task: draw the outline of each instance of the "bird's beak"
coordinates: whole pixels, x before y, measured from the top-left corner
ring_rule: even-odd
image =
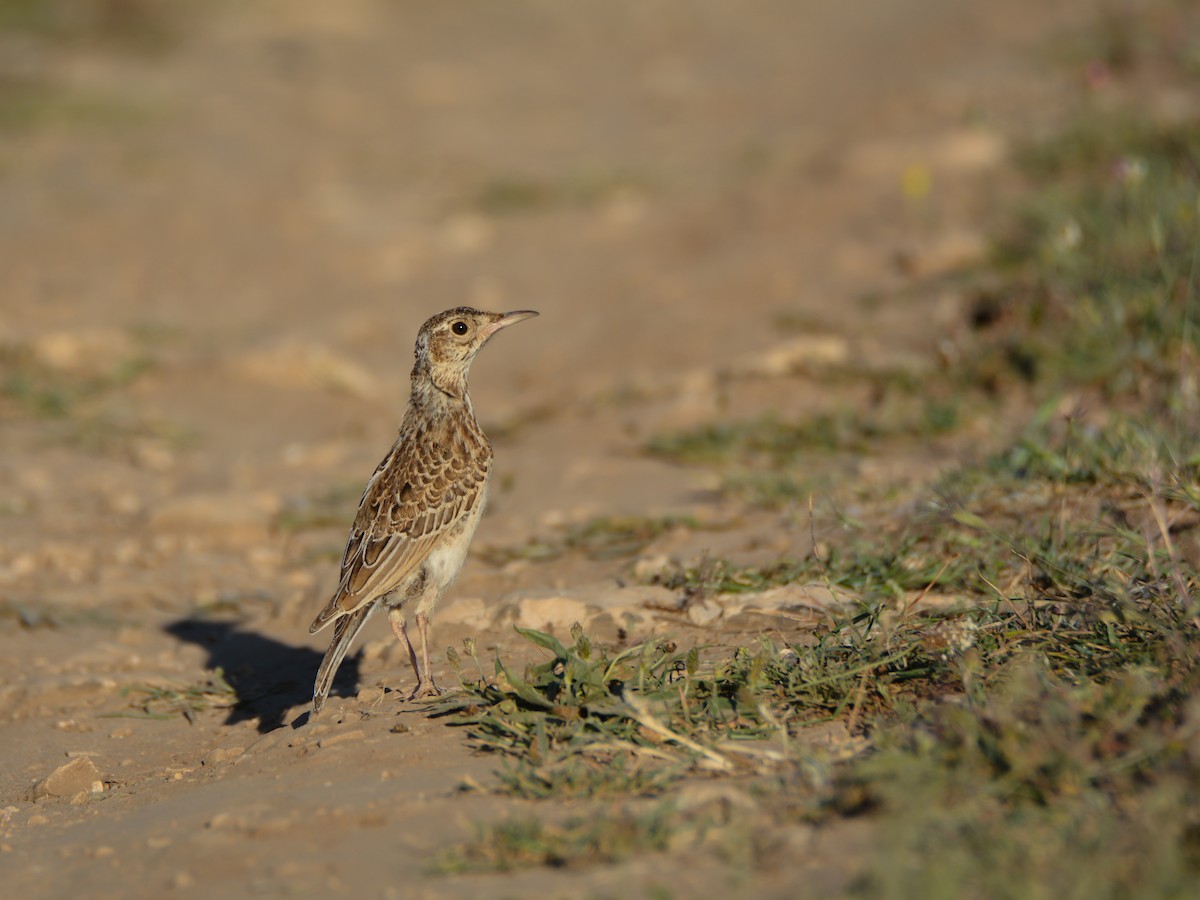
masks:
[[[514,324],[539,315],[538,311],[528,310],[518,310],[505,313],[501,318],[484,327],[481,332],[481,336],[485,339],[489,338],[497,332]]]

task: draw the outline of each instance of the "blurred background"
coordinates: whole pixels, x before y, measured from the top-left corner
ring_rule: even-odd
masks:
[[[41,479],[72,492],[75,516],[91,501],[90,467],[106,467],[98,488],[122,494],[121,507],[144,512],[189,483],[201,490],[297,489],[317,463],[361,471],[384,447],[405,400],[412,335],[429,314],[454,305],[540,309],[544,317],[491,349],[478,366],[474,389],[480,415],[502,428],[636,397],[667,402],[629,407],[622,429],[689,424],[730,401],[711,381],[792,340],[768,365],[796,370],[809,358],[895,360],[931,351],[930,315],[953,319],[956,309],[882,299],[913,280],[976,259],[984,244],[974,220],[995,198],[986,185],[1006,150],[994,125],[1018,118],[1037,81],[1027,51],[1092,5],[886,0],[864,11],[823,2],[685,3],[294,2],[198,3],[157,0],[5,0],[0,6],[0,335],[5,351],[6,456],[36,446],[45,429],[73,432],[50,442],[70,466],[12,466],[4,475],[15,498]],[[595,439],[532,441],[524,454],[590,456]],[[791,384],[769,402],[804,411],[820,403],[817,385]],[[585,505],[611,496],[611,485],[567,484]],[[627,502],[680,503],[677,486]],[[281,458],[301,471],[280,476]]]
[[[498,444],[496,491],[465,581],[467,594],[611,578],[613,566],[586,559],[530,570],[528,543],[599,516],[696,517],[737,523],[730,538],[690,530],[665,550],[686,557],[708,549],[758,558],[809,553],[813,534],[788,517],[813,489],[833,482],[920,484],[941,466],[1012,431],[1004,377],[973,373],[1000,404],[969,417],[953,383],[925,377],[972,355],[961,336],[998,316],[961,277],[981,267],[1024,176],[1008,164],[1014,143],[1051,129],[1096,85],[1114,85],[1144,44],[1128,12],[1096,14],[1093,4],[881,0],[869,10],[825,2],[452,2],[262,0],[252,3],[133,0],[3,0],[0,4],[0,495],[0,598],[12,609],[182,610],[257,598],[296,629],[331,587],[334,562],[363,481],[390,442],[406,399],[414,333],[427,316],[454,305],[540,309],[542,318],[505,334],[476,364],[472,389],[481,419]],[[752,444],[788,471],[732,474],[679,464],[705,459],[704,436]],[[787,433],[730,432],[762,418],[789,423]],[[901,436],[881,453],[874,437]]]

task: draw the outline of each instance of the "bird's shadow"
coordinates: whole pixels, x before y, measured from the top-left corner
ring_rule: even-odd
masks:
[[[226,681],[236,694],[236,703],[229,711],[225,724],[232,724],[251,719],[258,719],[258,733],[266,733],[282,726],[287,713],[294,707],[308,704],[312,699],[313,681],[324,654],[307,647],[292,646],[253,631],[244,630],[240,622],[188,617],[171,623],[163,629],[171,635],[204,648],[208,654],[207,668],[222,670]],[[359,680],[362,650],[343,660],[330,692],[332,696],[353,696]],[[292,723],[295,728],[307,721],[305,714]]]

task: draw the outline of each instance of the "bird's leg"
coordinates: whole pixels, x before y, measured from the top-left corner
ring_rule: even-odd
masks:
[[[418,683],[409,699],[427,696],[439,696],[442,692],[435,683],[430,669],[428,651],[428,636],[429,618],[425,613],[418,611],[416,615],[416,621],[422,644],[422,661],[423,667],[422,671],[418,676]]]
[[[407,650],[408,656],[419,685],[422,683],[423,677],[419,667],[416,653],[407,633],[405,617],[400,607],[394,607],[388,610],[389,622],[392,630],[397,639],[401,641]]]

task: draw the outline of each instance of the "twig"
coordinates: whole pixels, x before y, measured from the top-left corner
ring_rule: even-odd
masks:
[[[933,578],[912,601],[908,603],[901,613],[901,620],[905,618],[917,603],[924,599],[924,598],[944,573],[953,560],[948,558]]]
[[[848,733],[853,734],[854,730],[856,726],[860,708],[865,692],[866,682],[871,672],[867,671],[862,673],[856,693],[850,716],[846,726]]]
[[[665,739],[679,744],[702,756],[721,771],[730,771],[734,769],[733,763],[726,757],[670,729],[653,717],[642,699],[631,691],[625,698],[625,702],[631,711],[634,719],[645,728]]]

